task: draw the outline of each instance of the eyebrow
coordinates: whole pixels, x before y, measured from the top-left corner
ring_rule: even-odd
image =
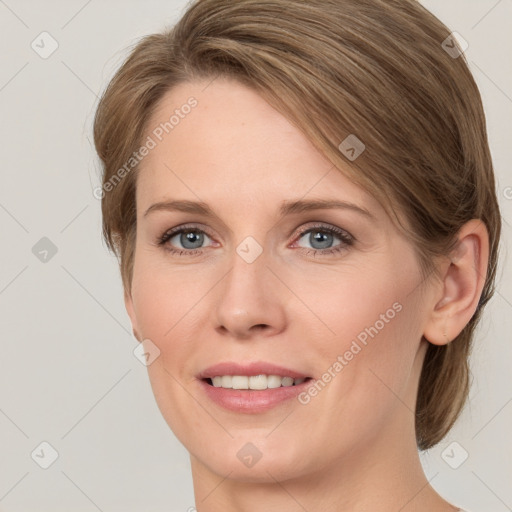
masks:
[[[366,209],[353,203],[339,200],[320,199],[314,200],[305,200],[283,201],[280,207],[280,213],[281,217],[292,214],[302,213],[308,211],[322,209],[347,209],[359,213],[372,220],[376,220],[375,216]],[[218,217],[206,203],[198,201],[182,200],[170,200],[156,203],[155,203],[148,208],[144,214],[145,217],[152,212],[159,211],[178,211],[188,213],[200,214],[209,217]]]

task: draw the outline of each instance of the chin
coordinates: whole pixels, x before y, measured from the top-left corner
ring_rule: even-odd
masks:
[[[250,432],[233,432],[236,438],[208,438],[205,443],[203,431],[199,433],[202,437],[190,437],[183,439],[183,443],[193,458],[195,464],[205,466],[212,472],[223,478],[227,478],[241,482],[252,483],[273,483],[298,478],[319,469],[316,465],[322,460],[325,464],[325,458],[314,454],[314,460],[307,460],[308,454],[319,453],[311,446],[307,446],[304,439],[295,439],[283,434],[279,436],[274,434],[269,437],[267,431],[254,434]]]
[[[297,478],[306,473],[305,467],[297,467],[297,460],[289,460],[274,453],[271,457],[262,455],[260,459],[252,462],[243,462],[238,459],[235,453],[235,457],[226,457],[222,460],[215,458],[205,458],[203,453],[201,458],[195,457],[198,463],[209,468],[209,470],[223,478],[229,477],[230,480],[247,483],[273,484],[277,481],[285,481]]]

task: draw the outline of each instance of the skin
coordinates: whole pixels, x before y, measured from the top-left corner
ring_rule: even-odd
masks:
[[[159,408],[173,432],[190,452],[196,503],[199,512],[283,510],[424,512],[457,510],[436,493],[425,478],[416,447],[413,414],[421,368],[428,342],[443,344],[454,338],[469,321],[478,304],[488,260],[488,239],[485,227],[478,219],[470,222],[459,232],[460,247],[454,256],[439,263],[443,279],[423,281],[411,244],[401,234],[376,200],[345,177],[293,125],[252,90],[230,79],[218,78],[212,82],[185,82],[165,93],[148,126],[148,134],[193,95],[199,103],[142,161],[137,184],[137,236],[132,288],[125,293],[125,304],[138,340],[149,339],[161,352],[147,370]],[[267,361],[320,378],[365,328],[374,325],[397,302],[402,308],[307,405],[293,399],[263,413],[249,415],[226,410],[211,401],[203,392],[195,375],[210,365],[224,361]],[[279,208],[284,199],[336,199],[350,202],[368,210],[374,219],[348,209],[320,209],[279,217]],[[306,229],[318,225],[339,227],[356,239],[350,246],[334,235],[328,248],[342,247],[341,252],[322,255],[322,247]],[[143,215],[152,204],[172,199],[207,202],[217,217],[193,213],[160,210]],[[169,229],[186,224],[208,233],[196,253],[177,236],[159,246],[157,240]],[[253,263],[247,263],[235,250],[248,235],[254,238],[264,251]],[[241,463],[236,454],[249,441],[263,454],[260,460],[250,468]],[[186,252],[182,256],[169,252],[169,246]]]

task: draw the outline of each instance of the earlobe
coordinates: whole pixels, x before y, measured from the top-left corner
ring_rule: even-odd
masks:
[[[489,254],[489,240],[487,228],[481,220],[473,219],[464,225],[459,232],[457,246],[450,255],[450,262],[446,268],[443,278],[436,289],[438,293],[433,302],[433,306],[423,336],[434,345],[446,345],[456,338],[471,319],[476,311],[486,279]]]
[[[140,342],[142,341],[142,337],[139,335],[135,312],[133,305],[133,300],[129,291],[125,290],[124,295],[125,308],[131,321],[132,327],[133,336]]]

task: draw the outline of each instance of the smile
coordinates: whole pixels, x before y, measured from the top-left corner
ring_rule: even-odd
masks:
[[[252,362],[246,363],[224,362],[207,368],[197,375],[200,386],[208,399],[217,405],[234,412],[250,414],[262,413],[290,401],[307,388],[314,379],[306,374],[267,362]]]
[[[304,382],[306,378],[294,378],[285,376],[260,374],[260,375],[251,376],[241,375],[230,375],[216,376],[210,379],[208,379],[213,386],[226,389],[249,390],[260,390],[273,389],[283,387],[297,386]]]

